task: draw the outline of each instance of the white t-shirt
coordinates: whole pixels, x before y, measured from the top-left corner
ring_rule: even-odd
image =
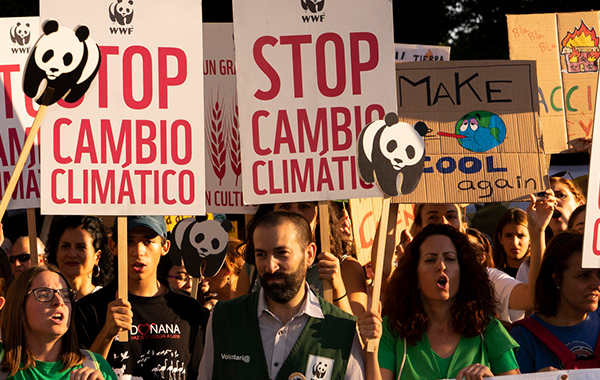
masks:
[[[524,283],[528,283],[529,278],[530,262],[529,258],[528,258],[522,262],[517,273],[516,278],[519,281]]]
[[[493,268],[487,268],[489,278],[493,285],[496,297],[499,302],[498,317],[499,320],[511,323],[517,320],[524,318],[525,314],[525,311],[509,309],[510,297],[515,286],[520,283],[520,282],[499,269]]]

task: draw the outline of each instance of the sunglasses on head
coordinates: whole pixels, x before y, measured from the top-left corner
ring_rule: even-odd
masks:
[[[25,253],[17,255],[13,256],[10,256],[9,259],[10,263],[14,264],[17,260],[20,262],[24,262],[29,261],[31,256],[30,255],[29,253]]]

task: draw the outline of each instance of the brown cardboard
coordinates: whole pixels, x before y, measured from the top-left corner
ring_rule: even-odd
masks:
[[[545,153],[560,153],[574,146],[576,138],[591,137],[595,108],[598,77],[597,57],[600,53],[597,34],[600,28],[599,11],[586,12],[519,15],[507,15],[510,57],[515,60],[522,59],[536,60],[538,69],[540,118]],[[567,64],[569,56],[575,61],[579,55],[585,62]]]
[[[547,188],[547,177],[539,127],[538,90],[535,61],[450,61],[442,62],[397,63],[398,113],[400,120],[414,125],[418,121],[424,121],[431,131],[424,137],[426,161],[424,171],[416,190],[409,194],[392,198],[395,203],[464,203],[508,201]],[[504,140],[500,143],[501,137],[489,139],[497,145],[491,148],[468,144],[469,139],[460,139],[448,135],[475,133],[477,141],[483,141],[482,135],[493,130],[485,119],[486,114],[493,120],[491,127],[497,127],[496,132],[502,130],[499,119],[504,122],[506,132]],[[471,114],[470,120],[479,118],[482,126],[458,133],[457,124],[465,114]]]
[[[383,198],[359,198],[355,199],[349,199],[353,233],[355,245],[357,250],[358,261],[363,265],[371,261],[371,253],[377,229],[382,212]],[[414,214],[413,205],[407,204],[400,204],[398,208],[398,213],[396,229],[396,243],[400,241],[401,232],[405,229],[408,229],[414,220]]]

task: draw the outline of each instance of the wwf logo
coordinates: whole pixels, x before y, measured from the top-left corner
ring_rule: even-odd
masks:
[[[110,4],[109,9],[109,16],[111,21],[116,22],[120,25],[128,25],[132,22],[133,16],[133,0],[118,0]]]
[[[326,0],[301,0],[301,4],[303,9],[305,10],[309,10],[310,12],[315,13],[322,11],[324,6],[324,1]]]
[[[18,22],[10,28],[10,37],[12,42],[17,44],[21,46],[24,46],[28,44],[31,36],[30,25],[29,23],[24,23]]]

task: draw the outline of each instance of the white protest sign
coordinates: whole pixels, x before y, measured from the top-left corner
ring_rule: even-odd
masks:
[[[26,137],[35,117],[38,106],[32,99],[24,95],[22,88],[22,76],[27,58],[39,35],[39,17],[20,17],[16,18],[0,18],[0,80],[4,89],[0,94],[0,194],[4,194],[24,144]],[[36,208],[40,206],[40,180],[39,176],[40,150],[38,138],[35,143],[16,186],[11,199],[8,205],[8,209]]]
[[[419,45],[413,44],[405,44],[395,43],[395,61],[409,61],[413,62],[418,61],[446,61],[450,60],[450,46]]]
[[[236,79],[233,34],[233,25],[229,23],[205,23],[204,28],[204,66],[203,64],[206,146],[206,202],[207,212],[226,213],[251,214],[255,212],[256,207],[244,205],[242,193],[242,179],[241,174],[242,168],[240,144],[241,140],[236,90]]]
[[[600,369],[581,369],[577,370],[563,370],[533,373],[508,376],[497,376],[493,378],[496,380],[561,380],[563,375],[567,375],[569,380],[595,380],[600,378]]]
[[[600,141],[598,136],[592,139],[592,148],[590,156],[590,160],[588,184],[587,198],[584,233],[584,242],[582,258],[582,268],[600,268],[600,243],[599,241],[600,231]],[[594,119],[594,130],[600,130],[600,107],[596,107]],[[597,86],[598,90],[596,96],[597,100],[600,95],[600,86]]]
[[[247,203],[261,203],[373,197],[381,194],[374,185],[361,183],[356,164],[356,139],[361,129],[371,121],[381,119],[388,113],[396,110],[396,87],[394,75],[392,12],[390,0],[343,0],[283,2],[275,0],[235,0],[233,6],[240,124],[242,139],[242,168],[244,199]]]
[[[79,24],[87,25],[92,39],[101,47],[102,63],[97,77],[83,99],[69,108],[49,107],[42,126],[42,201],[42,212],[48,214],[146,215],[177,214],[196,215],[205,213],[203,99],[201,3],[193,0],[155,1],[136,2],[128,13],[118,13],[109,1],[84,2],[73,0],[48,0],[40,3],[40,20],[55,19],[62,25],[72,28]]]

